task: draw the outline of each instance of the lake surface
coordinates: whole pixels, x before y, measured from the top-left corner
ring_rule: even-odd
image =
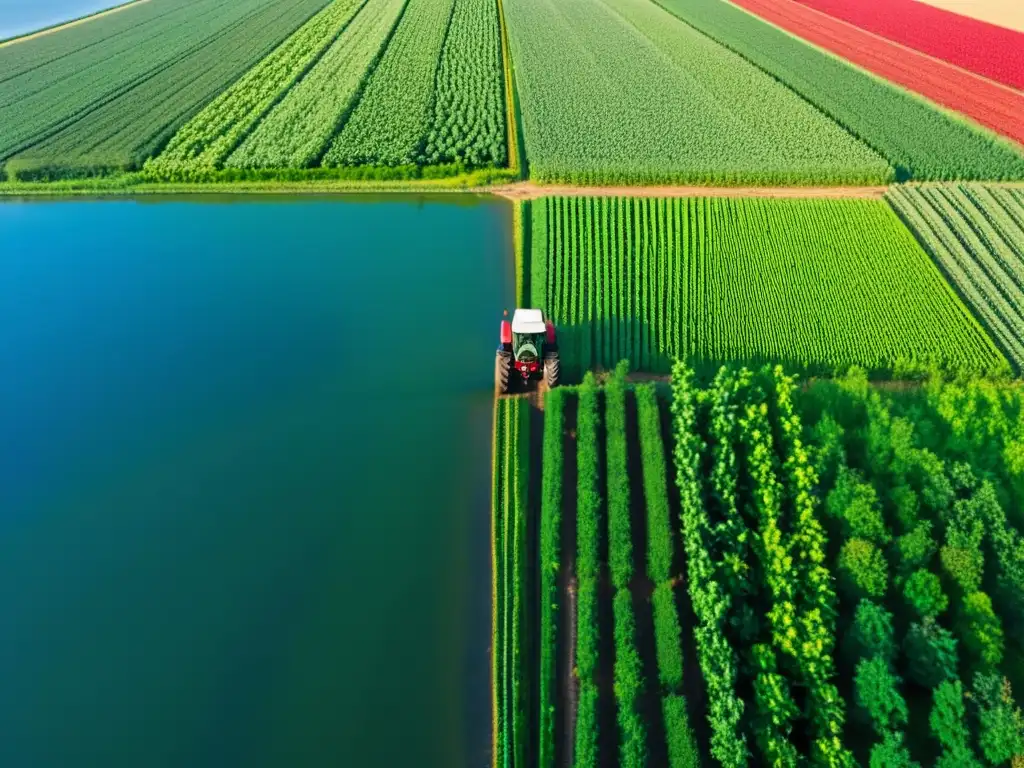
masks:
[[[513,300],[510,209],[502,202],[450,197],[442,201],[407,197],[400,200],[252,200],[245,202],[71,201],[0,204],[0,732],[0,765],[37,768],[397,766],[482,767],[489,763],[489,516],[493,351],[501,309]]]
[[[0,40],[34,31],[123,4],[129,0],[0,0]]]

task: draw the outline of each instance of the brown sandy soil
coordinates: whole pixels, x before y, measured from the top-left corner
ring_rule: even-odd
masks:
[[[918,0],[929,5],[945,10],[1010,29],[1024,32],[1024,5],[1018,0]]]
[[[150,0],[131,0],[121,5],[117,6],[95,14],[60,25],[52,27],[9,40],[0,44],[0,48],[2,48],[24,42],[74,27],[124,10],[149,1]]]
[[[547,196],[577,197],[582,196],[609,197],[735,197],[807,198],[845,198],[880,199],[888,188],[884,186],[845,187],[712,187],[690,186],[601,186],[543,185],[531,182],[519,182],[513,184],[490,187],[485,191],[512,200],[531,200]]]

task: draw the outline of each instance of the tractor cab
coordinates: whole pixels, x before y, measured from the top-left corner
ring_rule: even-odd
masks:
[[[559,374],[559,361],[555,328],[553,324],[544,318],[541,309],[516,309],[510,322],[507,318],[507,310],[501,325],[500,345],[497,351],[495,380],[497,392],[504,394],[509,391],[511,384],[511,374],[514,369],[524,385],[528,385],[531,379],[542,377],[549,387],[557,386]]]

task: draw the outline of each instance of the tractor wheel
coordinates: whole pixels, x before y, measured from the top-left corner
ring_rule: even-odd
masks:
[[[510,354],[503,350],[499,350],[496,354],[495,375],[495,389],[497,394],[505,394],[509,393],[510,383],[511,365],[512,361]]]
[[[560,357],[556,354],[545,355],[543,368],[545,384],[548,388],[552,389],[558,386],[560,375]]]

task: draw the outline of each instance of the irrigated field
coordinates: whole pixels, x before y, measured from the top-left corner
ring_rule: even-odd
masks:
[[[776,80],[646,0],[507,0],[505,10],[523,118],[526,148],[531,179],[585,183],[669,183],[748,184],[877,183],[890,177],[888,163]]]
[[[681,364],[674,371],[671,395],[650,385],[631,386],[618,376],[549,394],[543,417],[543,450],[531,452],[529,473],[541,472],[539,667],[523,667],[523,687],[539,682],[539,730],[521,730],[507,752],[518,758],[497,765],[655,766],[820,766],[1005,765],[1024,754],[1024,720],[1013,693],[1024,683],[1017,660],[1024,647],[1024,544],[1020,532],[1024,479],[1017,458],[1024,390],[978,380],[953,384],[935,380],[922,389],[888,393],[873,388],[861,372],[800,387],[779,368],[724,367],[702,384]],[[498,440],[498,463],[523,447]]]
[[[895,188],[888,195],[888,200],[932,255],[969,305],[999,342],[1019,371],[1024,369],[1024,191],[974,185],[951,187]]]
[[[1024,179],[1024,157],[1019,150],[994,142],[992,136],[940,111],[932,105],[798,39],[725,1],[717,0],[658,0],[663,6],[684,21],[733,50],[785,84],[884,157],[895,170],[898,180]]]
[[[878,371],[913,371],[934,365],[955,371],[1004,370],[1005,359],[947,284],[926,253],[883,201],[735,199],[546,198],[531,203],[530,296],[533,305],[544,307],[559,327],[564,372],[575,379],[591,368],[609,369],[624,358],[637,370],[667,372],[674,357],[699,361],[780,361],[811,371],[832,371],[854,364]]]

